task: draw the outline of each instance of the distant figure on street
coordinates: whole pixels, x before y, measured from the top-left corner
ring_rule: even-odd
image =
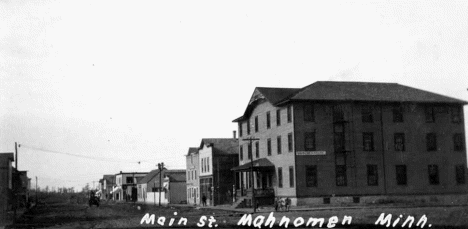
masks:
[[[202,199],[202,205],[205,206],[206,206],[206,202],[207,198],[206,198],[205,194],[203,194]]]
[[[286,211],[289,211],[291,203],[291,199],[288,197],[287,197],[285,202],[287,203],[285,203],[286,207]]]

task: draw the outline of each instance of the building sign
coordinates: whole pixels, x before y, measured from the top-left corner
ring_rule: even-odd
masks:
[[[297,151],[296,154],[297,155],[303,156],[308,155],[326,155],[326,151]]]

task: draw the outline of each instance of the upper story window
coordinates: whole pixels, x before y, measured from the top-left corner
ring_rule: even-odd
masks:
[[[276,125],[279,126],[281,125],[281,114],[280,109],[277,109],[276,112]]]
[[[242,122],[240,122],[238,123],[239,129],[239,137],[242,137],[243,133]]]
[[[277,136],[277,153],[280,154],[282,153],[281,137],[282,136]]]
[[[437,149],[437,145],[436,134],[434,133],[429,133],[427,134],[426,135],[426,145],[427,151],[436,151]]]
[[[258,116],[255,116],[255,121],[254,119],[255,124],[254,122],[255,129],[255,132],[258,132],[259,131],[258,120]]]
[[[133,177],[126,177],[126,183],[129,184],[133,184]]]
[[[405,151],[405,134],[403,133],[395,133],[394,136],[394,150],[397,151]]]
[[[461,121],[461,111],[460,107],[451,107],[451,119],[452,123],[460,123]]]
[[[250,120],[251,119],[247,120],[247,135],[250,135]]]
[[[378,186],[378,174],[377,165],[372,165],[368,164],[367,167],[367,178],[368,186]]]
[[[454,149],[456,151],[463,151],[464,149],[464,145],[465,145],[464,141],[463,134],[459,133],[457,133],[453,135]]]
[[[366,151],[374,151],[374,142],[373,133],[371,132],[367,132],[363,133],[363,150]]]
[[[457,164],[455,168],[456,176],[456,180],[457,184],[465,184],[465,166],[462,164],[458,165]]]
[[[269,110],[266,114],[266,123],[267,129],[270,129],[271,125],[270,118],[270,114]]]
[[[307,122],[314,122],[315,120],[314,108],[312,104],[305,104],[303,109],[304,121]]]
[[[267,152],[268,156],[271,156],[272,154],[271,144],[271,140],[269,137],[267,140]]]
[[[243,159],[243,147],[241,144],[239,147],[239,153],[240,161],[244,160]]]
[[[368,105],[364,105],[362,108],[361,112],[362,120],[363,123],[372,123],[373,121],[373,116],[372,107]]]
[[[288,136],[288,151],[291,152],[293,151],[293,138],[292,133],[289,133]]]
[[[259,152],[259,142],[257,142],[259,141],[255,142],[255,150],[256,158],[259,158],[260,157]]]
[[[248,145],[248,159],[252,159],[252,145],[250,142]]]
[[[394,106],[392,110],[393,110],[393,122],[403,122],[403,107],[401,106]]]
[[[292,120],[292,107],[293,106],[289,105],[287,107],[287,121],[289,124]]]
[[[306,132],[304,135],[304,150],[308,151],[312,151],[316,150],[315,137],[315,132]]]
[[[426,106],[425,109],[425,119],[426,123],[431,123],[435,122],[435,120],[434,107],[432,106]]]

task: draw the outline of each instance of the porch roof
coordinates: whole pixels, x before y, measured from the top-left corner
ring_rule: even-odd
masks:
[[[274,165],[271,161],[266,158],[261,158],[245,164],[235,167],[230,170],[235,171],[243,171],[250,170],[253,163],[253,170],[266,170],[273,169],[274,171]]]

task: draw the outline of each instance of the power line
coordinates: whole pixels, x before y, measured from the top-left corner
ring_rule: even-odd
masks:
[[[77,154],[67,153],[51,150],[35,147],[22,144],[18,145],[22,148],[28,148],[30,149],[42,151],[48,153],[58,154],[71,156],[89,159],[101,161],[114,162],[136,163],[140,164],[140,161],[133,161],[129,162],[129,160],[117,159],[112,158],[96,157],[81,155]]]

